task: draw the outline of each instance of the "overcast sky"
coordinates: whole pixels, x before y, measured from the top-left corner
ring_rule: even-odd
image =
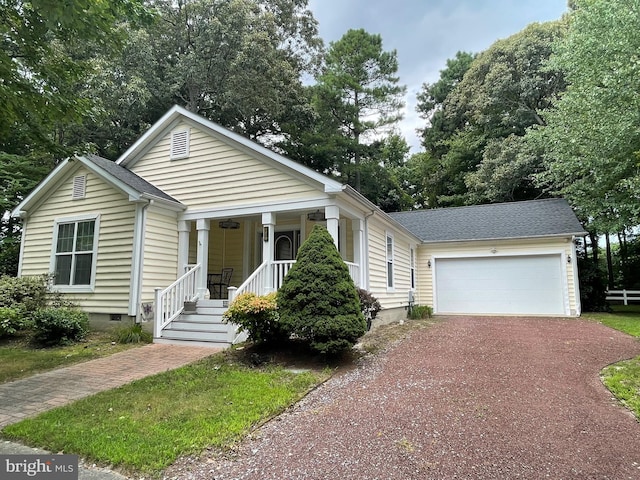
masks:
[[[439,77],[439,73],[446,65],[446,60],[455,56],[457,51],[479,52],[487,48],[498,39],[507,37],[521,30],[529,23],[559,19],[566,10],[567,0],[310,0],[309,5],[319,23],[319,32],[328,47],[329,42],[339,40],[347,30],[363,28],[369,33],[382,35],[384,50],[398,50],[400,82],[407,86],[407,92],[405,118],[401,125],[401,131],[416,153],[419,149],[419,141],[415,133],[416,128],[424,126],[424,121],[415,113],[416,95],[424,82],[435,82]]]

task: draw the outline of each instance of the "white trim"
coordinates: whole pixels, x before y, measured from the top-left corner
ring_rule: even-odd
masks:
[[[574,291],[576,307],[576,316],[581,316],[581,298],[579,280],[578,274],[577,257],[577,251],[576,247],[575,238],[573,238],[571,242],[572,244],[572,249],[571,253],[572,261],[572,265],[574,284]]]
[[[146,148],[155,141],[166,128],[168,124],[175,124],[181,119],[187,120],[211,134],[221,139],[234,142],[239,147],[243,147],[251,152],[268,158],[288,169],[323,185],[325,193],[336,193],[342,191],[342,184],[308,167],[304,166],[250,140],[182,107],[175,105],[129,148],[115,163],[123,165],[134,164]]]
[[[329,200],[326,198],[318,198],[300,201],[287,201],[271,203],[267,205],[263,203],[256,204],[235,206],[223,209],[215,208],[207,209],[189,210],[183,213],[179,218],[183,220],[196,220],[200,218],[213,218],[234,217],[258,215],[271,212],[275,213],[296,211],[313,210],[327,206]]]
[[[394,292],[395,290],[395,245],[395,240],[393,232],[385,230],[385,266],[386,288],[388,292]],[[391,255],[389,255],[389,238],[391,241]],[[389,277],[389,265],[391,265],[391,277]]]
[[[28,218],[22,218],[22,225],[21,240],[19,256],[18,263],[18,268],[17,277],[22,277],[22,270],[24,254],[25,242],[26,233],[28,222]]]
[[[338,232],[339,240],[338,244],[339,248],[339,252],[343,260],[346,261],[347,257],[347,222],[346,218],[340,218],[338,222]],[[355,258],[354,254],[354,263],[357,263]]]
[[[18,204],[11,213],[11,216],[15,218],[24,218],[22,213],[29,214],[25,210],[25,206],[31,203],[33,200],[38,198],[41,194],[47,191],[49,182],[54,178],[67,166],[71,159],[65,159],[41,182]]]
[[[54,220],[49,270],[52,275],[55,275],[55,269],[57,253],[58,228],[60,224],[69,224],[74,223],[77,228],[77,223],[94,220],[93,246],[92,255],[91,276],[89,285],[63,285],[53,283],[52,289],[64,293],[91,293],[95,291],[95,283],[100,227],[100,221],[101,215],[97,213],[92,214],[86,214],[68,217],[59,217]],[[72,275],[73,273],[73,261],[72,263]],[[72,254],[75,253],[75,246]]]
[[[139,306],[141,302],[142,292],[142,283],[144,259],[144,248],[146,220],[146,211],[150,204],[140,204],[136,204],[134,229],[133,236],[133,246],[131,268],[131,279],[128,312],[128,316],[135,316],[137,322],[140,312]]]

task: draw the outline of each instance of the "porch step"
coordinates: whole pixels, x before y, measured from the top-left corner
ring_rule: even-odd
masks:
[[[195,331],[210,332],[227,332],[229,327],[228,325],[220,322],[211,322],[204,320],[198,320],[198,316],[193,316],[193,319],[184,317],[177,321],[171,322],[165,330]]]
[[[186,340],[173,339],[169,338],[161,337],[163,338],[154,338],[154,343],[170,344],[177,345],[194,346],[209,347],[215,349],[224,349],[229,348],[230,344],[227,342],[214,342],[208,341]]]
[[[211,342],[222,343],[229,347],[229,335],[227,331],[221,332],[217,331],[211,332],[212,331],[190,330],[182,330],[166,329],[162,331],[161,339],[170,340],[185,340],[192,341]]]

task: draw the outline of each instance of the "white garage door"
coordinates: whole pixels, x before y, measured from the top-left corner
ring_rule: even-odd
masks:
[[[529,256],[435,259],[436,313],[512,314],[565,314],[564,305],[564,294],[560,255],[534,255]]]

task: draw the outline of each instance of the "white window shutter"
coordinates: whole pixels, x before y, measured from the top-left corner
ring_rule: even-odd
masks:
[[[189,155],[189,150],[190,132],[188,128],[183,130],[173,131],[171,134],[171,144],[170,159],[176,159],[187,158]]]
[[[74,176],[73,183],[72,198],[75,199],[80,199],[85,198],[86,192],[86,175],[82,175],[78,176]]]

